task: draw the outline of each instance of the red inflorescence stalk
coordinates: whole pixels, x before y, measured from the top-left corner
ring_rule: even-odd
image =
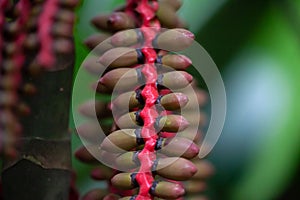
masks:
[[[55,57],[52,48],[53,39],[51,35],[51,29],[54,22],[54,17],[58,8],[58,3],[60,3],[56,0],[46,0],[46,1],[43,6],[43,11],[39,17],[38,24],[38,35],[39,39],[41,42],[41,48],[37,56],[37,60],[40,65],[46,68],[48,68],[54,65],[55,63]]]
[[[138,183],[140,188],[138,196],[135,198],[138,200],[149,199],[153,199],[153,197],[149,192],[150,189],[154,181],[154,177],[152,175],[152,166],[156,158],[155,150],[155,146],[157,138],[158,138],[155,127],[155,122],[159,114],[158,113],[155,106],[155,103],[159,95],[156,83],[157,79],[157,73],[155,63],[157,56],[156,51],[152,47],[152,42],[160,29],[160,25],[159,21],[155,18],[155,14],[158,8],[158,1],[141,0],[143,1],[133,0],[128,0],[126,12],[132,15],[133,11],[132,9],[137,5],[135,11],[141,16],[142,20],[141,30],[144,36],[144,48],[141,48],[145,58],[145,63],[142,72],[144,75],[146,80],[146,84],[142,91],[142,95],[145,101],[145,105],[140,114],[141,118],[143,119],[144,125],[141,134],[144,139],[145,143],[143,150],[139,153],[138,157],[140,161],[141,165],[140,169],[136,177]]]

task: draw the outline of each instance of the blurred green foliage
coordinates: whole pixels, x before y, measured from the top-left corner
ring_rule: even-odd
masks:
[[[228,100],[228,109],[227,118],[223,133],[217,145],[209,157],[216,167],[216,174],[210,185],[209,195],[211,199],[250,200],[261,200],[278,199],[287,186],[299,165],[300,151],[300,103],[300,0],[268,0],[264,1],[256,0],[221,0],[184,0],[184,5],[180,11],[180,16],[188,22],[192,31],[197,35],[196,39],[210,54],[223,74]],[[110,11],[125,1],[117,0],[90,0],[83,2],[77,11],[78,19],[75,29],[76,51],[76,65],[77,69],[87,54],[87,50],[82,44],[83,39],[95,31],[88,22],[92,16]],[[89,181],[89,167],[74,160],[74,166],[78,174],[78,185],[81,191],[86,191],[87,188],[96,187],[95,182]],[[79,138],[73,136],[73,149],[77,148],[80,144]]]

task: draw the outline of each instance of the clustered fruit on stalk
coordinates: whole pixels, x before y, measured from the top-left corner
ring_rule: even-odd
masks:
[[[11,158],[16,157],[17,152],[15,148],[18,139],[22,133],[22,117],[30,117],[31,109],[27,104],[25,98],[34,95],[38,93],[37,88],[33,83],[35,78],[45,70],[56,70],[61,64],[59,63],[61,57],[72,54],[74,50],[73,46],[72,35],[73,24],[75,17],[73,11],[74,7],[78,4],[78,0],[20,0],[18,1],[0,0],[0,28],[1,32],[0,37],[0,125],[1,146],[3,140],[4,147],[0,149],[7,157]]]
[[[97,16],[91,21],[97,28],[104,32],[89,37],[84,43],[92,50],[102,42],[101,47],[94,50],[100,56],[86,61],[83,65],[89,72],[97,74],[106,67],[105,71],[96,87],[97,92],[101,94],[111,94],[117,90],[117,94],[109,104],[99,100],[86,102],[80,106],[79,111],[86,117],[92,117],[95,110],[98,120],[87,122],[77,128],[79,136],[89,142],[90,146],[78,149],[76,153],[77,158],[84,162],[97,165],[91,173],[93,179],[107,182],[108,189],[93,189],[84,196],[83,200],[100,199],[179,199],[186,195],[190,199],[206,199],[200,192],[204,191],[206,186],[205,181],[212,173],[213,169],[210,162],[196,158],[199,151],[198,145],[202,135],[199,127],[205,123],[203,117],[199,118],[194,108],[203,106],[206,100],[206,93],[197,88],[192,76],[183,71],[191,64],[191,60],[184,55],[174,54],[162,49],[182,50],[190,46],[194,37],[192,33],[184,29],[185,25],[177,16],[176,12],[181,6],[181,0],[142,1],[128,0],[127,5],[119,8],[111,14]],[[101,164],[90,152],[101,154],[102,158],[118,169],[127,169],[118,171]],[[99,150],[98,141],[98,122],[107,136],[102,143]],[[118,110],[114,115],[114,121],[112,127],[103,122],[112,117],[112,110]],[[187,113],[183,115],[179,112],[183,107]],[[161,26],[165,28],[175,28],[170,30],[161,29]],[[150,171],[141,171],[150,167]],[[188,85],[191,89],[185,89]],[[119,152],[120,149],[127,152]],[[148,112],[144,112],[146,108]]]

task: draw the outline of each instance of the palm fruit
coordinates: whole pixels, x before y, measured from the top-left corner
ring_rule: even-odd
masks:
[[[176,12],[182,5],[181,0],[142,1],[128,0],[126,6],[121,6],[111,14],[95,16],[91,21],[94,26],[104,32],[95,34],[87,38],[83,43],[95,53],[82,64],[89,72],[96,75],[104,70],[103,75],[93,87],[100,94],[112,94],[113,90],[118,92],[116,96],[112,96],[112,100],[109,105],[99,102],[86,102],[80,107],[80,111],[84,116],[93,118],[95,114],[91,114],[95,109],[99,122],[93,120],[80,126],[77,132],[92,145],[80,148],[76,153],[77,158],[84,162],[95,165],[100,165],[92,155],[102,155],[102,160],[113,161],[113,165],[122,172],[103,170],[98,168],[92,172],[92,177],[99,181],[107,181],[109,191],[113,191],[116,196],[99,189],[95,189],[88,193],[84,199],[157,199],[178,199],[190,193],[196,198],[199,194],[194,192],[202,192],[205,188],[204,179],[210,177],[213,168],[205,162],[193,160],[198,155],[199,149],[197,143],[202,139],[202,132],[198,126],[203,120],[196,114],[195,107],[203,106],[206,100],[206,94],[201,90],[196,88],[191,75],[184,71],[192,64],[191,60],[183,55],[170,53],[169,51],[180,51],[186,49],[193,43],[194,35],[185,28],[186,24],[177,17]],[[97,129],[93,129],[93,123],[98,123],[109,117],[107,107],[118,112],[113,115],[114,124],[111,130],[104,133],[108,136],[98,146],[97,139]],[[156,65],[155,70],[157,74],[155,86],[149,82],[149,74],[144,71],[151,69],[151,62]],[[147,26],[159,29],[160,26],[172,29],[154,33],[150,30],[142,29],[132,29]],[[150,100],[155,102],[155,112],[150,109],[147,115],[145,111]],[[145,127],[156,129],[157,133],[151,133],[146,137]],[[152,95],[158,99],[151,99],[151,95],[145,95],[145,88],[151,88]],[[149,50],[143,49],[143,44],[148,43]],[[184,116],[180,113],[183,108],[188,113]],[[142,171],[142,169],[149,169],[150,166],[152,172]],[[150,3],[153,7],[149,7],[144,2]],[[142,9],[148,7],[148,13]],[[152,51],[153,47],[157,51]],[[191,89],[186,89],[188,85]]]

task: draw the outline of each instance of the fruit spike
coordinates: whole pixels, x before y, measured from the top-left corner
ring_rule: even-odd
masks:
[[[41,48],[37,58],[39,63],[43,66],[48,68],[54,64],[55,60],[53,53],[51,49],[53,40],[52,36],[50,35],[51,29],[53,23],[53,19],[56,13],[57,9],[57,0],[46,0],[46,1],[43,7],[43,11],[38,20],[38,32],[39,40],[42,41],[41,44]]]
[[[0,64],[1,62],[0,71],[1,76],[0,81],[0,94],[1,98],[0,103],[0,116],[1,120],[0,125],[1,126],[0,133],[4,135],[4,137],[8,138],[4,145],[4,155],[12,158],[17,156],[17,152],[15,146],[16,139],[20,134],[22,128],[21,127],[18,116],[21,115],[26,115],[30,113],[30,108],[24,103],[19,101],[19,90],[21,90],[22,76],[22,68],[25,61],[24,49],[22,47],[27,34],[24,27],[29,19],[30,15],[31,4],[30,0],[20,0],[16,5],[14,9],[18,15],[13,23],[15,32],[10,35],[1,34],[0,43],[0,47],[2,51],[0,54]],[[3,29],[10,23],[5,20],[5,14],[6,10],[10,5],[10,1],[1,1],[0,5],[1,9],[0,24],[0,28]],[[10,40],[4,40],[2,37],[3,35],[5,39],[9,36]],[[11,115],[11,118],[6,116]],[[3,54],[5,57],[1,58]]]
[[[126,5],[115,10],[112,14],[95,16],[91,22],[103,32],[91,36],[84,41],[88,48],[92,49],[102,42],[101,47],[96,49],[96,55],[92,55],[83,65],[86,70],[95,75],[104,70],[103,76],[92,86],[98,93],[110,96],[114,93],[112,102],[99,104],[98,100],[93,102],[87,102],[80,106],[80,113],[92,120],[81,125],[77,129],[79,135],[89,143],[89,151],[84,147],[79,149],[76,153],[77,158],[89,164],[99,164],[92,155],[96,154],[101,157],[104,163],[116,167],[118,171],[111,169],[109,177],[103,175],[108,170],[98,169],[92,171],[92,177],[96,180],[107,180],[108,191],[92,190],[84,199],[95,199],[99,198],[108,199],[181,199],[185,192],[203,190],[203,180],[193,179],[196,174],[199,167],[194,159],[198,155],[199,149],[197,143],[202,137],[202,131],[198,130],[199,116],[196,108],[204,105],[205,95],[201,90],[197,89],[192,76],[185,71],[192,63],[188,57],[170,52],[184,50],[192,45],[194,37],[192,33],[184,29],[184,24],[175,14],[181,5],[181,0],[128,0]],[[107,136],[99,145],[99,133],[97,128],[100,124]],[[110,118],[114,114],[112,129],[108,129],[109,125],[104,125],[105,120]],[[178,181],[189,179],[185,185]],[[91,119],[96,116],[92,111],[96,111],[97,120]],[[165,28],[174,28],[162,30],[161,26]],[[170,14],[164,14],[164,9]],[[190,187],[195,183],[197,187]],[[138,29],[129,29],[133,26]]]
[[[141,199],[153,199],[153,195],[149,192],[154,182],[154,178],[152,175],[152,165],[156,158],[155,151],[155,146],[157,138],[158,138],[155,126],[156,119],[158,118],[159,114],[156,109],[155,104],[158,98],[159,94],[156,84],[158,77],[155,65],[156,60],[157,56],[156,51],[152,48],[152,44],[155,38],[157,33],[160,29],[160,23],[156,18],[155,13],[158,8],[158,2],[145,0],[140,1],[128,0],[126,11],[132,14],[135,10],[140,16],[142,20],[141,31],[144,37],[144,44],[147,48],[142,48],[142,52],[144,56],[145,63],[142,72],[146,80],[146,84],[141,93],[141,94],[144,99],[145,104],[143,109],[141,110],[140,115],[143,121],[143,126],[141,131],[141,135],[144,140],[145,144],[143,150],[139,153],[138,157],[141,164],[140,169],[136,176],[136,180],[139,186],[139,192],[136,198],[137,200]],[[137,4],[135,9],[134,4]],[[154,27],[150,29],[149,27]]]
[[[32,3],[32,7],[30,11],[30,17],[24,28],[25,28],[28,33],[28,35],[25,39],[23,46],[30,51],[34,52],[34,58],[29,65],[34,67],[49,70],[55,70],[59,63],[59,59],[58,54],[68,54],[72,53],[73,49],[72,35],[73,31],[73,25],[75,17],[74,13],[72,11],[78,2],[78,0],[47,0],[43,1],[37,0],[28,1]],[[14,30],[13,26],[11,29],[10,31]]]

